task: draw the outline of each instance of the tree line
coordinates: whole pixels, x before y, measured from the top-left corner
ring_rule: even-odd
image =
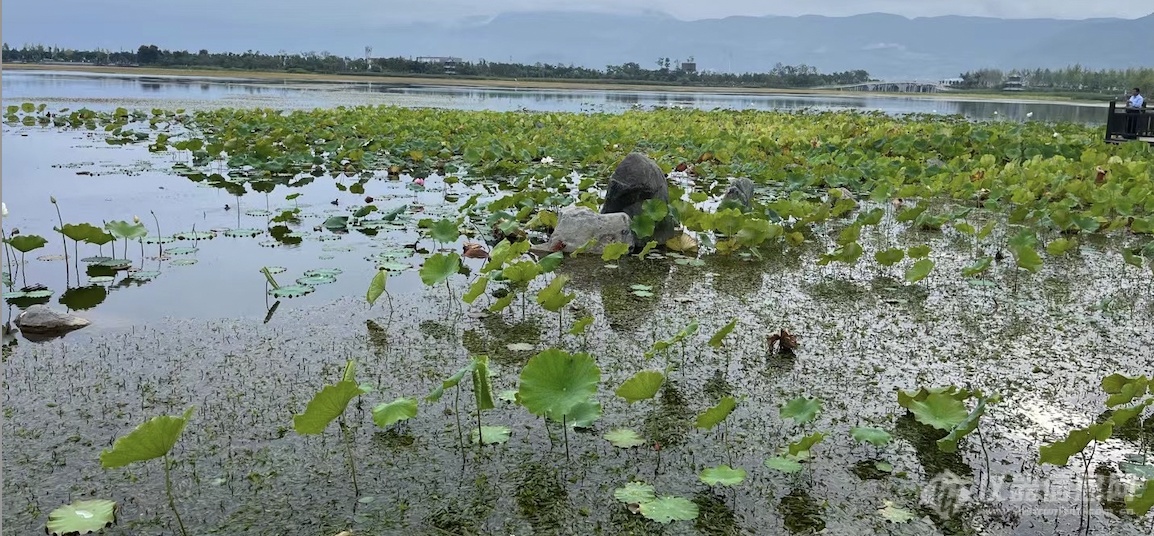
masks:
[[[1116,94],[1124,92],[1134,87],[1139,87],[1146,91],[1154,91],[1154,68],[1148,67],[1137,68],[1092,70],[1078,64],[1060,69],[1020,69],[1005,71],[997,69],[985,69],[970,71],[959,75],[962,81],[957,87],[973,89],[1001,89],[1013,77],[1018,77],[1026,90],[1047,90],[1089,92],[1107,94]]]
[[[3,62],[66,62],[98,65],[274,71],[301,73],[405,75],[532,79],[595,80],[712,86],[801,88],[859,83],[872,80],[865,69],[823,74],[814,66],[777,64],[766,73],[747,73],[698,72],[693,66],[665,58],[658,58],[655,68],[649,69],[634,61],[599,69],[561,64],[529,64],[436,58],[352,58],[317,52],[267,54],[250,50],[242,53],[159,49],[156,45],[142,45],[136,51],[76,50],[36,45],[12,48],[5,42],[2,51]]]

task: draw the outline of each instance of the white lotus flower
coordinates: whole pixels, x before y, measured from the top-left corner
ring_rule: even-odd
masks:
[[[998,111],[994,111],[993,113],[994,115],[998,115],[999,113]]]
[[[2,214],[3,218],[8,216],[8,211],[5,203],[0,202],[0,207],[2,207]]]
[[[1027,118],[1031,118],[1033,116],[1033,112],[1028,112],[1026,115]]]
[[[551,157],[547,156],[543,158],[539,161],[543,164],[552,164],[555,160]]]
[[[1057,138],[1059,137],[1059,133],[1055,131],[1052,136],[1053,138]]]

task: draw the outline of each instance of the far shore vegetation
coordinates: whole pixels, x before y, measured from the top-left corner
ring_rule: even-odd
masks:
[[[846,91],[841,87],[877,81],[865,70],[822,73],[814,66],[777,64],[765,73],[728,73],[698,70],[693,59],[658,58],[652,70],[634,62],[597,69],[572,65],[528,64],[465,60],[452,57],[402,58],[352,58],[317,52],[271,54],[249,51],[243,53],[169,50],[143,44],[136,51],[76,50],[36,45],[14,48],[4,43],[1,56],[6,68],[63,68],[96,72],[221,76],[235,76],[242,72],[245,78],[350,81],[378,81],[382,83],[544,88],[718,91],[745,93],[778,92],[821,93]],[[950,95],[984,98],[1017,98],[1101,101],[1119,99],[1131,87],[1154,87],[1154,68],[1092,70],[1076,65],[1062,69],[972,70],[946,80],[934,81]]]

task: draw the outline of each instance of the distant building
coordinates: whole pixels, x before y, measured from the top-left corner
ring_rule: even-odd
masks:
[[[455,73],[458,64],[463,62],[462,58],[457,57],[435,56],[428,56],[424,57],[418,57],[415,59],[419,62],[442,65],[445,73]]]
[[[964,82],[964,78],[947,78],[941,80],[938,82],[939,86],[946,88],[951,88],[961,86]]]
[[[1022,77],[1018,75],[1010,75],[1007,79],[1003,86],[1003,91],[1024,91],[1025,87]]]
[[[696,62],[682,62],[680,65],[680,71],[688,73],[694,73],[697,71]]]

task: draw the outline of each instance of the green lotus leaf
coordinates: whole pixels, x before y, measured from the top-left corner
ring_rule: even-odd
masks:
[[[787,454],[795,459],[806,459],[810,457],[810,452],[815,445],[823,440],[826,435],[821,432],[816,432],[795,442],[791,443],[787,446]]]
[[[1126,506],[1136,515],[1140,517],[1145,516],[1154,506],[1154,480],[1147,480],[1138,491],[1135,495],[1128,496],[1124,499]]]
[[[370,282],[366,295],[366,299],[370,306],[374,305],[378,298],[385,293],[388,277],[388,270],[380,269]]]
[[[536,299],[537,303],[547,310],[553,312],[558,312],[572,301],[577,296],[572,293],[566,295],[563,291],[564,285],[569,281],[569,277],[565,275],[561,275],[556,277],[547,285],[538,292]]]
[[[468,364],[441,382],[443,383],[424,398],[429,402],[436,402],[440,400],[445,390],[450,389],[457,386],[464,377],[472,373],[476,365],[475,361],[471,360]]]
[[[571,335],[581,335],[594,320],[594,316],[586,316],[577,320],[568,332]]]
[[[892,439],[892,435],[882,429],[867,427],[855,427],[851,429],[851,436],[855,441],[868,443],[877,447],[882,447],[888,444]]]
[[[697,518],[699,514],[698,506],[690,500],[679,497],[667,497],[658,498],[652,501],[640,503],[640,511],[643,516],[659,523],[667,524],[673,521],[689,521]]]
[[[614,497],[621,502],[628,504],[642,504],[654,501],[657,497],[653,486],[642,482],[629,482],[624,486],[614,490]]]
[[[735,317],[733,320],[721,328],[712,336],[708,342],[711,347],[718,348],[722,347],[722,342],[736,327],[737,320]]]
[[[88,223],[82,223],[78,224],[65,224],[62,228],[56,229],[70,239],[77,241],[81,241],[90,242],[94,240],[101,240],[103,236],[108,234],[102,229]]]
[[[610,262],[618,259],[628,253],[630,249],[630,245],[622,242],[612,242],[603,248],[601,257],[603,261]]]
[[[444,243],[454,242],[460,237],[459,222],[454,220],[443,219],[434,223],[430,229],[430,235],[433,240]]]
[[[17,235],[4,240],[5,242],[21,253],[26,253],[45,246],[48,242],[45,238],[37,235]]]
[[[428,257],[420,270],[420,276],[425,285],[430,286],[434,286],[444,282],[450,277],[458,272],[461,266],[460,256],[456,253],[451,253],[447,255],[442,253],[438,253]]]
[[[779,456],[765,460],[764,465],[768,468],[781,472],[789,474],[795,473],[801,471],[802,465],[794,458],[783,456]]]
[[[540,416],[548,415],[555,419],[568,415],[579,405],[585,402],[595,394],[600,378],[600,372],[595,361],[590,355],[583,353],[571,354],[558,349],[549,349],[531,358],[521,372],[519,390],[522,405],[533,414]]]
[[[94,533],[112,525],[116,520],[116,502],[98,499],[80,501],[60,507],[49,513],[46,530],[50,536],[65,536]]]
[[[293,419],[294,428],[298,434],[321,434],[331,422],[342,414],[351,400],[364,392],[360,386],[352,378],[347,378],[335,384],[327,385],[311,399],[303,413],[295,415]],[[346,367],[346,377],[350,370]]]
[[[969,414],[963,403],[955,398],[943,393],[929,394],[923,401],[913,401],[909,406],[917,421],[941,430],[950,430],[965,421]]]
[[[412,398],[405,398],[401,397],[391,402],[378,404],[372,411],[373,420],[378,427],[385,428],[399,422],[413,418],[417,415],[418,407],[417,400]]]
[[[915,513],[905,509],[899,508],[891,501],[886,500],[884,507],[878,510],[878,513],[887,520],[894,523],[905,523],[917,517]]]
[[[811,422],[816,418],[817,413],[821,410],[822,402],[818,399],[812,399],[804,397],[798,397],[789,401],[781,407],[780,412],[781,419],[793,419],[795,423],[800,424]]]
[[[492,387],[490,381],[490,371],[488,365],[489,360],[487,356],[478,356],[473,358],[473,370],[472,374],[473,384],[476,406],[479,411],[493,409],[495,406],[492,396]]]
[[[631,404],[634,402],[653,398],[656,394],[665,380],[665,376],[662,372],[654,370],[644,370],[636,373],[622,384],[615,392],[616,395],[621,397]]]
[[[164,415],[155,417],[141,424],[128,434],[116,440],[112,448],[101,451],[100,462],[105,469],[121,467],[139,461],[145,461],[164,456],[170,451],[179,438],[193,411],[190,406],[180,417]]]
[[[105,223],[105,229],[117,238],[120,239],[134,240],[143,238],[148,232],[145,226],[141,223],[129,223],[125,221],[112,221]]]
[[[631,448],[644,445],[646,442],[636,431],[624,428],[618,428],[605,433],[603,437],[614,446],[620,448]]]
[[[911,283],[915,283],[927,277],[936,264],[930,259],[921,259],[912,265],[905,273],[905,279]]]
[[[746,478],[747,473],[744,469],[738,468],[735,469],[727,465],[720,465],[720,466],[703,470],[699,476],[700,480],[704,483],[711,486],[717,485],[732,486],[739,484]]]
[[[718,404],[708,409],[697,417],[695,424],[696,428],[706,429],[713,428],[725,420],[736,407],[737,401],[733,396],[724,396]]]
[[[511,429],[506,426],[482,426],[478,429],[472,429],[470,437],[470,442],[475,443],[480,442],[485,445],[502,444],[508,442],[511,436]]]

